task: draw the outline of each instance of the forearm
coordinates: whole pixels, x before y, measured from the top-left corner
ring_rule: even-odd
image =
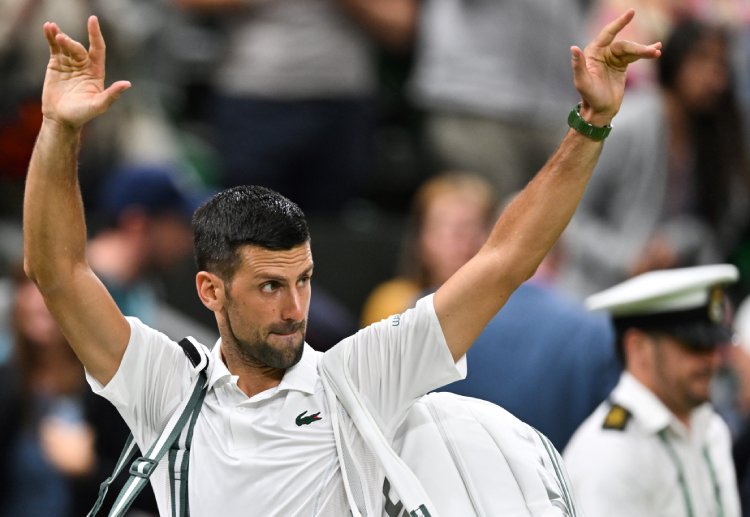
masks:
[[[400,50],[407,49],[412,43],[417,23],[418,6],[416,0],[337,0],[343,9],[347,12],[367,30],[376,41],[393,50]]]
[[[450,347],[456,359],[463,355],[489,321],[504,304],[515,289],[531,276],[556,241],[571,218],[582,196],[602,147],[601,144],[570,130],[548,162],[528,185],[509,205],[498,220],[488,240],[479,252],[438,290],[435,296],[436,309]]]
[[[80,131],[45,118],[40,130],[29,167],[24,196],[24,256],[26,273],[39,284],[52,289],[66,278],[70,280],[74,267],[85,263],[86,228],[77,174],[77,156],[80,143]]]
[[[495,268],[491,277],[497,282],[517,285],[529,278],[558,239],[572,217],[583,195],[603,145],[570,130],[557,150],[537,175],[507,208],[496,224],[487,242],[480,253],[495,255],[503,267]]]

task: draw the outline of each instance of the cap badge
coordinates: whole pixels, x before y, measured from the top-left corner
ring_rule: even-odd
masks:
[[[724,318],[724,293],[722,287],[717,286],[712,288],[709,294],[708,311],[708,317],[710,321],[717,324],[723,322]]]

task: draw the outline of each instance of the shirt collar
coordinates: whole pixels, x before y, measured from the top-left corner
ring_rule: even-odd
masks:
[[[628,372],[623,372],[619,382],[613,391],[611,397],[612,401],[620,404],[632,413],[648,433],[656,433],[668,427],[680,434],[686,434],[686,429],[684,425],[661,401],[655,394]],[[691,415],[691,434],[702,435],[707,431],[713,412],[710,404],[706,403],[694,409]]]
[[[317,369],[318,361],[322,353],[314,350],[305,342],[302,357],[298,363],[287,370],[276,390],[292,390],[304,392],[310,394],[314,394],[319,375]],[[229,381],[236,384],[238,377],[229,371],[222,357],[221,350],[222,343],[220,338],[211,351],[211,356],[208,385],[209,389],[222,386]]]

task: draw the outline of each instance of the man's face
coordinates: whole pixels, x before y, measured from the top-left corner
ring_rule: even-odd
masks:
[[[190,255],[192,248],[192,232],[189,222],[179,213],[164,213],[150,218],[148,226],[148,250],[150,258],[150,265],[160,269],[167,269],[174,266]]]
[[[470,195],[454,194],[443,194],[432,201],[425,211],[419,238],[420,255],[430,275],[429,281],[433,287],[439,286],[475,255],[486,240],[488,232],[485,217],[482,209]]]
[[[698,113],[707,113],[717,109],[717,103],[726,92],[730,84],[728,59],[726,48],[718,38],[706,38],[698,43],[693,51],[686,56],[677,76],[675,86],[679,96],[691,112]]]
[[[711,380],[721,361],[719,348],[703,351],[693,349],[676,339],[666,335],[651,336],[652,342],[652,376],[654,393],[677,415],[687,415],[693,409],[709,400]]]
[[[241,249],[241,262],[230,283],[225,285],[226,299],[225,314],[227,327],[222,335],[239,358],[248,366],[284,369],[291,367],[301,359],[311,293],[310,279],[312,274],[313,264],[309,242],[289,250],[273,251],[255,246],[246,246]]]

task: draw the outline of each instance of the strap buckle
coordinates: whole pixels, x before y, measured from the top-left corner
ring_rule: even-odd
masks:
[[[156,460],[144,457],[140,457],[134,460],[129,469],[129,474],[146,479],[148,479],[155,468],[159,464]]]

